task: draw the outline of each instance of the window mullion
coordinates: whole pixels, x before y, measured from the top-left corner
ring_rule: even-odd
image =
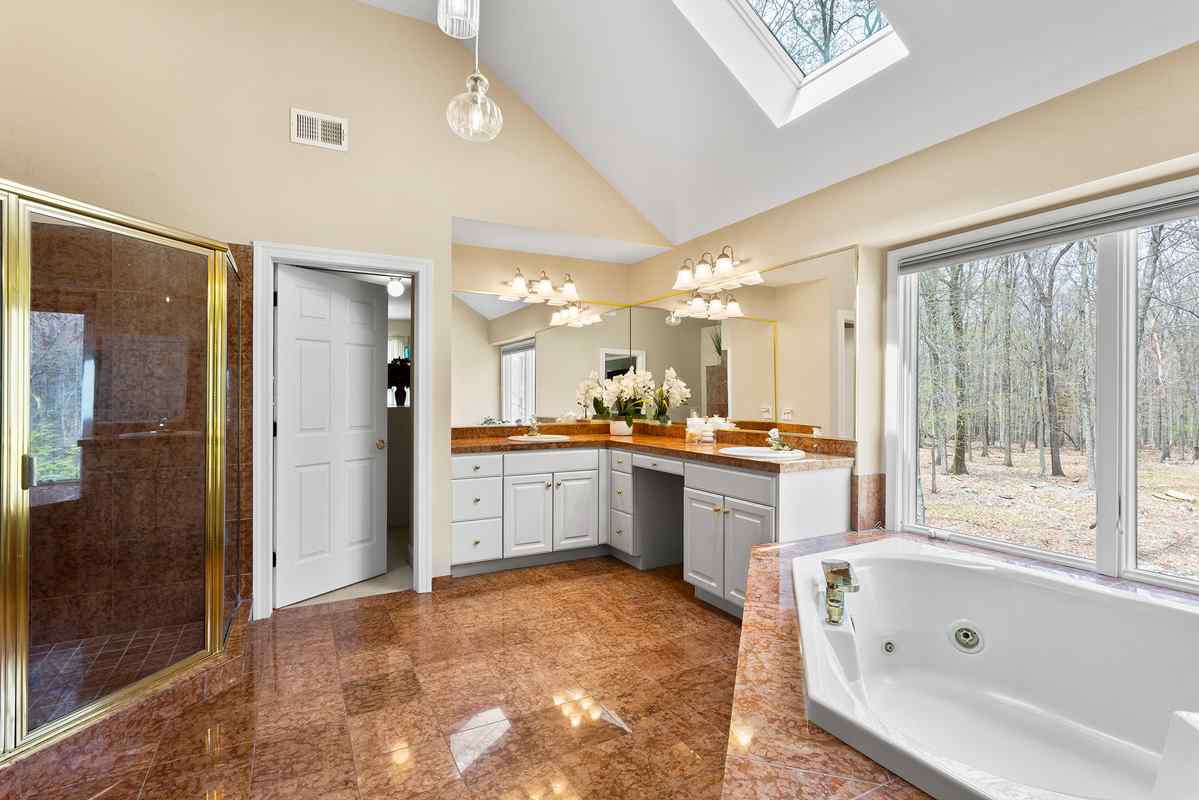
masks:
[[[1098,236],[1098,253],[1096,295],[1096,493],[1097,497],[1096,568],[1100,573],[1114,577],[1120,574],[1125,552],[1123,518],[1127,515],[1128,499],[1123,489],[1128,474],[1124,463],[1130,452],[1126,445],[1126,401],[1128,378],[1128,320],[1125,312],[1129,300],[1129,272],[1135,273],[1135,233],[1115,233]],[[1128,251],[1130,241],[1133,248],[1131,262]],[[1132,370],[1135,392],[1135,363]]]

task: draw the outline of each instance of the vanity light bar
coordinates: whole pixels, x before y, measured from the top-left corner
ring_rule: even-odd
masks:
[[[528,304],[544,304],[554,307],[564,307],[579,300],[577,286],[568,272],[561,287],[556,287],[543,269],[537,279],[530,281],[524,276],[518,267],[514,276],[510,281],[503,284],[508,290],[500,295],[500,299],[509,302],[522,302]]]
[[[672,288],[677,291],[697,291],[701,293],[711,295],[729,291],[744,286],[760,285],[765,282],[757,270],[740,272],[736,269],[742,262],[736,259],[731,246],[725,245],[714,259],[710,251],[702,254],[698,263],[689,258],[684,259]]]
[[[680,301],[679,305],[669,312],[666,319],[666,324],[670,326],[677,325],[682,318],[689,318],[719,320],[745,317],[738,301],[730,294],[726,293],[722,296],[707,298],[698,291],[688,299]]]

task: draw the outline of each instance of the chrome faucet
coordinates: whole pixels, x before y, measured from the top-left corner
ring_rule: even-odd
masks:
[[[825,596],[826,622],[832,625],[842,625],[844,620],[845,594],[859,591],[860,586],[857,582],[849,562],[842,560],[822,560],[822,566],[826,589]]]
[[[535,415],[530,417],[528,434],[535,437],[540,435],[539,424],[537,417]]]

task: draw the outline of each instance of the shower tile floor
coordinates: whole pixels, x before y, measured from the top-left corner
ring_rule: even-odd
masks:
[[[37,645],[30,648],[28,667],[29,682],[28,729],[32,730],[72,712],[103,696],[162,669],[201,650],[204,645],[204,627],[202,621],[189,624],[143,630],[71,641]]]

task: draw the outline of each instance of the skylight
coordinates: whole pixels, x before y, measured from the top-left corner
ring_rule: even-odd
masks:
[[[905,58],[909,52],[875,0],[686,0],[672,1],[776,126],[782,127],[865,81]]]
[[[762,21],[794,63],[805,76],[831,62],[873,36],[885,30],[889,25],[876,0],[743,0]]]

